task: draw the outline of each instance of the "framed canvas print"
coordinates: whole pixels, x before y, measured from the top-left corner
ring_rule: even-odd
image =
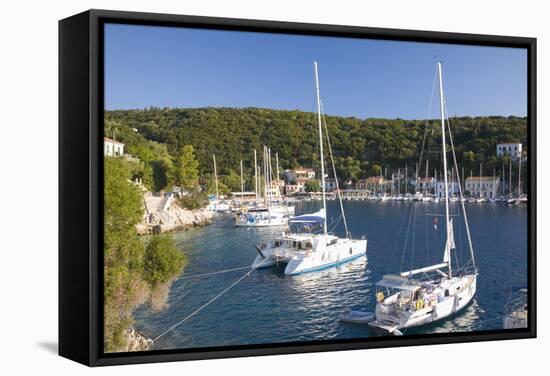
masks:
[[[531,38],[448,33],[92,10],[62,20],[59,24],[60,201],[59,354],[87,365],[103,365],[526,338],[536,336],[535,158],[536,140],[536,40]]]

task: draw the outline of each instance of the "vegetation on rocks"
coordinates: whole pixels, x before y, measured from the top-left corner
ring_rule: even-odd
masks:
[[[121,158],[108,158],[104,159],[104,348],[106,352],[124,351],[128,346],[128,338],[127,334],[133,323],[132,314],[135,308],[141,304],[148,303],[155,307],[161,306],[158,296],[167,290],[166,286],[176,277],[181,274],[186,258],[176,247],[173,240],[168,237],[154,237],[146,244],[144,239],[137,236],[136,225],[142,220],[143,214],[142,198],[139,190],[130,180],[133,165]]]

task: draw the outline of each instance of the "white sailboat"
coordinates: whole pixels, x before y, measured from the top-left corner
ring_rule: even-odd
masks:
[[[401,330],[434,322],[450,316],[464,308],[472,299],[476,292],[477,271],[464,203],[461,199],[461,206],[469,247],[472,267],[470,269],[454,270],[451,257],[455,249],[453,222],[449,214],[449,192],[446,173],[444,173],[444,192],[446,239],[442,262],[395,275],[386,275],[377,284],[377,303],[375,313],[377,319],[369,323],[371,327],[395,334],[401,334]],[[446,116],[442,76],[442,67],[440,62],[437,63],[438,70],[441,116],[443,171],[447,171],[447,163],[445,131]],[[458,173],[452,134],[449,134],[450,138],[455,168]],[[462,198],[462,188],[459,182],[459,193]]]
[[[366,255],[367,239],[356,240],[351,238],[348,229],[337,179],[335,171],[336,190],[340,205],[346,236],[342,238],[328,232],[326,217],[326,204],[323,130],[317,62],[314,61],[317,102],[320,159],[321,173],[322,209],[316,213],[295,217],[291,220],[291,224],[298,225],[311,229],[322,225],[322,233],[302,232],[294,232],[284,233],[271,242],[261,244],[256,247],[258,254],[252,265],[253,268],[265,268],[281,263],[286,264],[284,275],[294,275],[321,270],[339,265]],[[333,170],[335,170],[329,138],[327,141],[331,157]]]
[[[278,176],[276,185],[272,184],[271,150],[264,146],[264,175],[265,179],[264,188],[264,200],[263,205],[258,205],[257,201],[253,206],[247,207],[243,207],[241,211],[235,216],[235,226],[240,227],[260,227],[287,226],[289,220],[294,214],[295,207],[287,204],[283,202],[279,187]]]
[[[213,156],[214,173],[215,183],[215,187],[216,195],[209,200],[209,204],[207,210],[221,213],[225,213],[230,211],[230,205],[225,201],[220,199],[218,188],[218,180],[217,173],[216,158],[214,153]]]

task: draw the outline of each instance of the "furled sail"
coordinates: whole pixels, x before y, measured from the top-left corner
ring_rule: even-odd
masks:
[[[447,263],[450,261],[450,254],[451,250],[456,248],[455,244],[454,235],[453,225],[452,218],[448,220],[447,232],[447,236],[445,249],[444,256],[444,262]]]

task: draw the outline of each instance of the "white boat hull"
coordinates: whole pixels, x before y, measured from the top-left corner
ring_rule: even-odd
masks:
[[[338,239],[337,244],[328,245],[323,249],[306,251],[302,250],[294,250],[281,247],[271,247],[260,251],[263,253],[257,256],[252,265],[253,268],[263,268],[272,266],[281,263],[286,264],[284,275],[295,275],[318,271],[340,265],[356,259],[366,254],[367,244],[367,239],[356,240],[344,238],[346,239]]]
[[[385,307],[383,303],[379,302],[376,308],[376,320],[368,324],[373,328],[380,329],[391,333],[395,330],[405,329],[428,324],[444,319],[460,311],[470,303],[476,292],[476,275],[469,275],[459,278],[453,278],[447,289],[450,295],[444,297],[433,304],[424,306],[420,309],[415,309],[413,305],[410,310],[404,309],[396,311],[395,307],[391,308]],[[460,290],[456,290],[457,286],[461,286]],[[455,291],[450,291],[451,289],[455,289]]]
[[[269,209],[269,211],[256,212],[244,213],[237,215],[235,219],[235,226],[240,227],[260,227],[283,226],[287,226],[289,219],[291,215],[287,212],[280,209]]]

